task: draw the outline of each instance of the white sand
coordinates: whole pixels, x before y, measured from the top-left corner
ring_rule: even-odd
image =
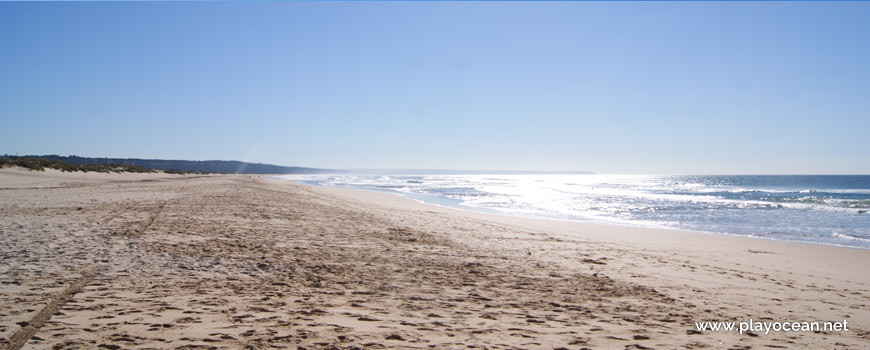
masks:
[[[193,348],[365,348],[585,348],[764,348],[768,347],[863,348],[870,342],[869,275],[861,270],[870,264],[870,251],[758,240],[697,233],[529,219],[483,214],[433,206],[389,194],[305,186],[253,176],[203,176],[58,173],[1,169],[0,178],[0,331],[8,344],[34,348],[175,348],[185,346]],[[751,318],[764,321],[849,321],[849,332],[745,334],[719,332],[694,333],[694,321],[741,321]],[[58,309],[43,325],[38,315]]]

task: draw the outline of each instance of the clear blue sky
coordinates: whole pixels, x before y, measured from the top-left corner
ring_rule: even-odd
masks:
[[[259,3],[0,3],[0,153],[77,155],[185,159],[227,159],[329,168],[422,168],[550,170],[588,170],[604,173],[870,173],[870,3],[776,2],[627,3],[403,2]]]

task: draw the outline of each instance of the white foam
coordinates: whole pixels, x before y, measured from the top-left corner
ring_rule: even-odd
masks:
[[[282,178],[305,180],[327,186],[388,190],[405,194],[451,198],[460,206],[521,216],[533,216],[583,221],[603,222],[637,226],[678,228],[743,235],[777,229],[776,239],[807,241],[823,244],[832,240],[851,246],[870,247],[870,239],[862,237],[869,233],[864,225],[870,215],[843,216],[868,212],[862,195],[870,191],[865,189],[825,189],[809,187],[781,188],[738,186],[710,181],[675,181],[670,177],[647,176],[573,175],[424,175],[420,176],[340,175],[287,176]],[[772,193],[788,193],[777,201],[761,199]],[[835,230],[842,230],[855,236],[831,232]],[[835,193],[860,195],[839,196]]]
[[[836,232],[832,234],[833,237],[838,238],[850,240],[852,240],[864,242],[870,242],[870,239],[856,237],[844,234],[836,233]]]

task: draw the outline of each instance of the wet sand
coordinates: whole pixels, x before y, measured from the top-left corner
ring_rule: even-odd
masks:
[[[570,348],[865,348],[870,341],[870,273],[870,251],[769,241],[684,232],[518,218],[467,212],[423,204],[390,194],[304,186],[258,176],[105,175],[0,169],[0,346],[28,349],[103,348],[111,349],[364,348]],[[784,332],[768,334],[696,331],[694,321],[743,321],[749,318],[758,321],[849,321],[849,332]]]

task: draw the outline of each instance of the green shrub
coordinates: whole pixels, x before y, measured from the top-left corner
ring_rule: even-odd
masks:
[[[0,167],[13,166],[18,166],[37,171],[43,171],[47,168],[60,170],[66,172],[75,172],[79,171],[86,172],[97,172],[106,173],[113,172],[118,173],[122,172],[145,173],[152,173],[156,170],[133,165],[113,164],[74,164],[56,160],[41,158],[7,156],[0,158]]]

